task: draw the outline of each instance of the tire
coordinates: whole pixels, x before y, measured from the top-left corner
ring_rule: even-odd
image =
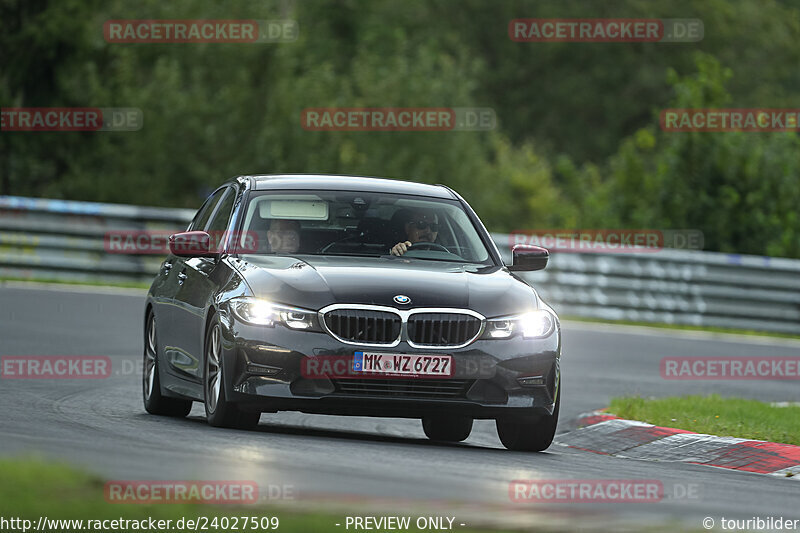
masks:
[[[540,452],[546,450],[551,444],[556,433],[560,404],[560,390],[559,390],[553,414],[543,416],[535,422],[527,422],[511,420],[497,420],[496,423],[498,435],[503,445],[508,449],[514,451],[531,451]]]
[[[166,397],[162,393],[159,375],[159,367],[158,346],[156,334],[156,326],[154,314],[151,309],[147,316],[145,324],[145,334],[142,382],[142,389],[144,408],[149,414],[174,417],[186,417],[192,409],[192,401]]]
[[[458,416],[448,417],[437,416],[435,417],[426,417],[422,419],[422,423],[424,431],[427,437],[433,441],[448,442],[460,442],[468,438],[471,432],[473,425],[473,419],[469,417],[462,417]]]
[[[207,420],[210,426],[227,428],[252,429],[258,425],[261,413],[242,411],[237,404],[226,399],[226,393],[222,352],[222,330],[216,315],[212,320],[207,332],[204,347],[205,354],[203,379],[204,387],[204,403]]]

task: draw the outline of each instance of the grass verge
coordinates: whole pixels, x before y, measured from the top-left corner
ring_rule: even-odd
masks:
[[[299,507],[288,510],[260,504],[242,505],[209,505],[185,503],[173,504],[125,504],[109,503],[105,500],[103,480],[69,466],[50,463],[34,459],[17,460],[1,459],[0,465],[0,517],[6,520],[12,518],[31,521],[27,531],[34,531],[41,516],[51,520],[84,520],[81,528],[75,524],[59,527],[44,527],[45,531],[101,530],[89,526],[88,520],[173,520],[167,531],[196,531],[198,527],[181,529],[175,526],[181,518],[196,520],[200,517],[208,518],[208,531],[222,531],[233,527],[212,527],[213,518],[229,517],[227,524],[233,524],[232,519],[239,518],[239,531],[262,531],[260,527],[255,529],[242,527],[245,518],[255,517],[260,524],[262,517],[278,517],[278,527],[268,529],[291,533],[333,532],[342,530],[345,516],[317,512]],[[4,523],[0,530],[22,531],[22,526],[7,528]],[[371,513],[354,509],[351,515],[360,516]],[[404,531],[426,531],[413,527],[416,518],[411,518],[412,527]],[[135,530],[157,532],[146,525]],[[475,533],[490,530],[464,529]],[[128,527],[116,530],[123,531],[132,529]]]
[[[774,407],[769,404],[754,400],[731,398],[723,398],[718,395],[690,396],[649,399],[638,397],[618,397],[612,399],[608,412],[622,418],[642,421],[659,426],[676,428],[700,433],[800,445],[800,406]]]

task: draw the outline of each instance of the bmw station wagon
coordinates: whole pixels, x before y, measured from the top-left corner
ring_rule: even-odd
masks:
[[[502,445],[512,450],[541,451],[551,445],[559,414],[561,334],[558,316],[516,272],[543,269],[548,261],[547,249],[514,246],[512,264],[506,265],[481,220],[461,196],[446,186],[364,177],[317,175],[240,176],[219,187],[204,203],[185,232],[170,236],[170,251],[148,293],[144,315],[143,402],[148,413],[180,417],[188,415],[193,402],[203,402],[209,425],[252,429],[263,413],[286,411],[341,415],[419,418],[429,439],[456,443],[469,437],[474,419],[494,419]]]

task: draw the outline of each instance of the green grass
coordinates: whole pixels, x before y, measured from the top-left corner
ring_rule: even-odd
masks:
[[[754,400],[731,398],[723,398],[717,395],[708,396],[690,396],[649,399],[638,397],[613,397],[608,412],[622,418],[637,420],[660,426],[682,429],[700,433],[800,445],[800,406],[773,407],[769,404]]]
[[[69,466],[32,459],[17,460],[1,459],[0,464],[0,517],[32,520],[31,532],[36,527],[39,517],[54,519],[112,520],[117,519],[140,520],[149,518],[174,521],[168,531],[181,531],[174,526],[179,518],[196,519],[201,516],[208,517],[254,517],[259,520],[263,517],[278,517],[279,524],[277,531],[289,533],[306,533],[344,531],[344,513],[338,515],[331,511],[326,514],[313,510],[313,502],[308,502],[307,507],[287,510],[261,504],[241,505],[163,504],[113,504],[105,501],[103,480]],[[354,509],[350,514],[354,516],[377,515],[368,509]],[[208,531],[223,531],[219,528],[212,528],[209,521]],[[464,529],[465,532],[490,531],[477,529]],[[253,529],[242,529],[240,520],[239,531],[261,531]],[[396,513],[402,516],[414,516],[408,513]],[[412,526],[408,531],[421,531]],[[397,514],[391,511],[385,514]],[[337,528],[336,523],[343,524]]]
[[[562,320],[592,323],[611,324],[639,326],[677,330],[694,331],[744,335],[796,339],[800,339],[800,335],[794,334],[730,328],[726,328],[706,326],[698,326],[678,324],[654,323],[640,321],[618,320],[610,320],[568,315],[559,315]]]

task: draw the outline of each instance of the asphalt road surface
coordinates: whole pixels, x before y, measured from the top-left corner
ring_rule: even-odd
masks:
[[[196,404],[189,418],[178,420],[147,415],[142,406],[140,381],[143,292],[62,287],[25,286],[10,283],[0,286],[0,355],[101,355],[112,357],[113,376],[97,380],[0,380],[0,452],[3,456],[40,455],[74,463],[110,479],[196,480],[215,479],[253,480],[284,503],[316,510],[324,505],[345,505],[355,511],[394,506],[452,511],[458,522],[474,525],[486,520],[567,529],[636,529],[647,526],[702,530],[701,519],[768,517],[800,518],[800,481],[687,464],[650,462],[604,456],[555,445],[542,454],[508,452],[498,441],[493,422],[477,421],[471,436],[463,445],[439,445],[427,441],[418,420],[340,417],[292,413],[264,414],[256,431],[223,430],[206,426],[201,404]],[[568,431],[577,415],[605,406],[612,396],[626,394],[657,396],[710,392],[770,401],[799,401],[800,391],[797,381],[664,381],[659,375],[659,360],[666,356],[800,356],[800,342],[593,324],[565,323],[562,366],[564,379],[560,431]],[[516,479],[618,479],[661,480],[667,497],[659,503],[574,504],[514,504],[509,500],[509,482]]]

